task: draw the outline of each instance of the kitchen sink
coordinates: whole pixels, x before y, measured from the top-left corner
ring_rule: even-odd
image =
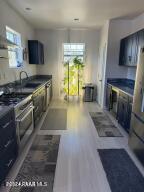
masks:
[[[35,88],[39,86],[41,84],[39,83],[28,83],[26,84],[25,84],[24,88]]]

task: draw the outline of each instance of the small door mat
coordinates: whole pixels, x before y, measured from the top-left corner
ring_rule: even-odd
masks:
[[[90,115],[97,130],[99,137],[123,137],[119,130],[118,129],[113,123],[109,117],[105,114],[102,112],[90,112]]]

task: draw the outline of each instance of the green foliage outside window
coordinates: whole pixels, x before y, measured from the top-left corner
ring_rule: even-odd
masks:
[[[79,57],[75,57],[72,61],[65,62],[64,65],[64,91],[66,95],[74,96],[79,95],[81,94],[83,83],[83,76],[84,66],[85,66],[81,59]]]

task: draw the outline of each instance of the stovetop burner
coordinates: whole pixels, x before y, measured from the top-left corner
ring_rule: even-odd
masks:
[[[5,106],[3,105],[7,106],[12,105],[16,105],[20,102],[26,97],[28,96],[26,95],[22,95],[10,94],[6,95],[7,94],[3,95],[0,97],[0,105],[1,105]]]

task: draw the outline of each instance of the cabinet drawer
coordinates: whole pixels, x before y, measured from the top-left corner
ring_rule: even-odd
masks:
[[[6,139],[4,135],[2,135],[4,136],[0,138],[0,153],[1,153],[7,150],[8,147],[9,149],[9,147],[14,141],[15,140],[16,142],[16,136],[15,131],[14,129],[12,133],[11,131],[11,133],[6,135]]]
[[[4,116],[0,119],[0,132],[1,130],[2,129],[9,129],[11,125],[12,121],[14,124],[15,120],[14,118],[14,114],[12,111],[10,112]]]
[[[0,161],[0,184],[2,183],[10,170],[14,163],[17,157],[18,152],[17,145],[16,141],[15,140],[11,143],[10,147],[5,151],[6,152],[0,153],[0,158],[1,156]]]
[[[7,124],[6,128],[4,128],[0,129],[0,151],[2,151],[5,147],[6,145],[7,147],[7,143],[10,139],[11,140],[16,137],[16,131],[15,122],[11,121],[10,121],[8,125]]]

